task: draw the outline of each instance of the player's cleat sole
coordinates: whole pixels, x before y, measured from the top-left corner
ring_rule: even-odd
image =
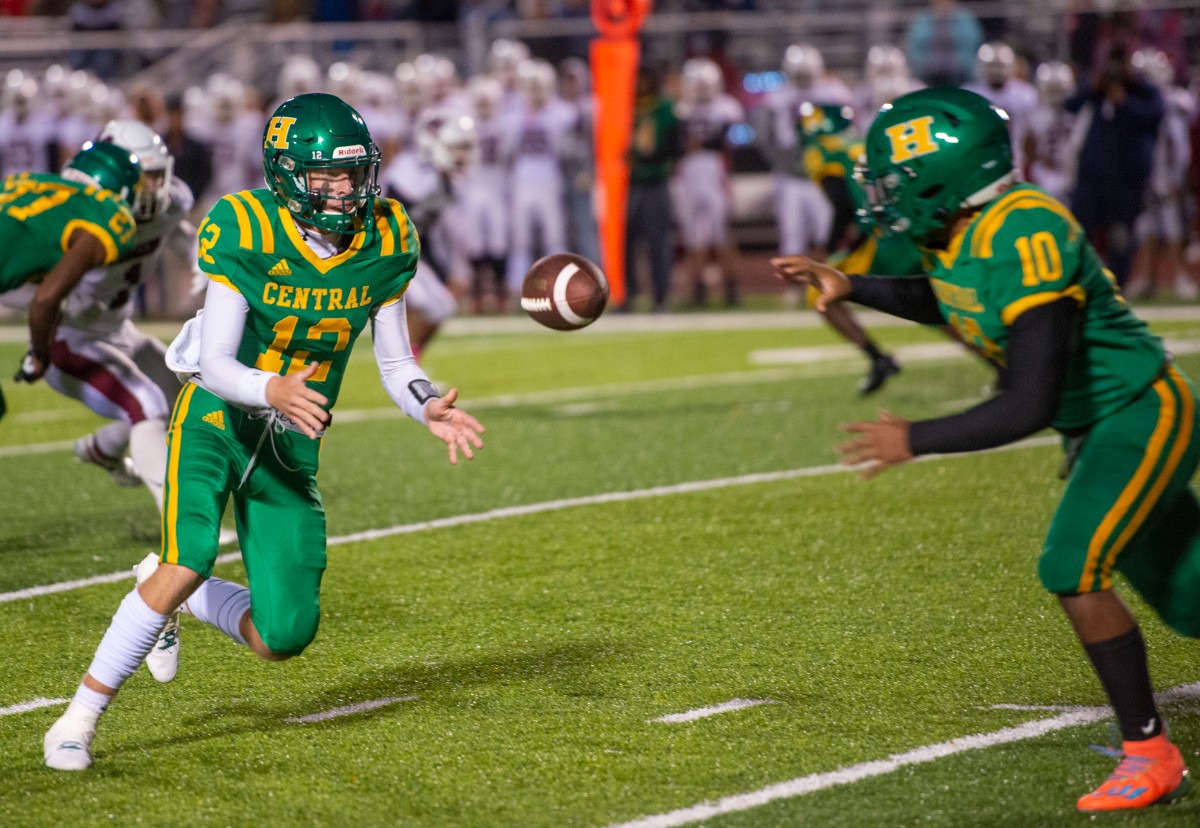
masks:
[[[180,636],[179,609],[169,614],[153,648],[146,656],[145,663],[152,676],[160,683],[168,683],[177,676],[179,662]],[[133,568],[138,584],[143,583],[159,566],[159,554],[151,553]]]
[[[132,469],[131,464],[126,463],[126,458],[118,457],[110,457],[102,453],[97,447],[94,435],[90,434],[76,440],[74,448],[74,455],[79,461],[97,466],[108,472],[115,482],[122,486],[136,486],[141,485],[142,481]]]
[[[871,367],[866,377],[859,383],[858,390],[860,395],[865,396],[874,393],[882,388],[889,378],[899,373],[901,369],[899,364],[891,357],[884,355],[872,361]]]
[[[85,723],[64,714],[46,733],[43,744],[45,765],[53,770],[72,771],[85,770],[92,765],[90,747],[96,731],[94,724]]]
[[[1141,809],[1155,804],[1168,804],[1184,797],[1190,790],[1190,776],[1179,750],[1167,738],[1164,733],[1152,739],[1138,742],[1123,742],[1123,758],[1110,777],[1099,788],[1077,800],[1077,810],[1088,813]]]

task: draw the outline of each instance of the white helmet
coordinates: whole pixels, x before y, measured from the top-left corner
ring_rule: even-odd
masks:
[[[519,65],[530,57],[529,49],[523,42],[504,38],[500,38],[492,43],[489,51],[488,66],[489,72],[506,86],[510,87],[516,83],[517,71]]]
[[[444,109],[430,109],[422,114],[414,129],[417,151],[440,172],[448,174],[462,171],[477,160],[478,136],[474,121],[469,115],[457,114]]]
[[[146,221],[164,212],[170,204],[170,188],[173,172],[173,157],[159,135],[151,128],[140,121],[132,119],[115,119],[107,122],[95,140],[110,142],[138,156],[143,170],[142,180],[134,199],[133,210],[136,220]]]
[[[496,114],[503,94],[503,90],[499,82],[494,78],[484,75],[479,75],[471,78],[468,84],[468,95],[475,113],[480,120],[487,121]]]
[[[683,65],[681,75],[681,87],[682,98],[689,103],[705,103],[715,99],[723,90],[723,79],[720,67],[712,59],[699,57],[688,59]]]
[[[1055,107],[1059,106],[1075,91],[1075,77],[1071,66],[1061,61],[1049,61],[1039,64],[1035,73],[1035,84],[1042,103]]]
[[[902,49],[894,45],[888,44],[877,44],[870,47],[867,54],[864,73],[869,80],[881,76],[899,76],[906,77],[910,74],[906,57]]]
[[[322,82],[322,75],[319,65],[312,58],[305,55],[293,55],[286,60],[280,70],[277,82],[277,94],[283,98],[290,98],[302,94],[320,91]]]
[[[541,106],[548,102],[555,92],[557,84],[557,74],[552,64],[546,61],[538,59],[524,60],[518,68],[519,88],[535,106]]]
[[[1003,85],[1014,76],[1016,68],[1016,59],[1014,50],[1006,43],[999,41],[993,41],[982,44],[977,51],[977,73],[980,79],[990,85],[997,88]]]
[[[1132,66],[1139,72],[1151,83],[1159,87],[1168,87],[1173,84],[1175,75],[1173,67],[1167,54],[1159,49],[1147,48],[1135,51],[1131,58]]]
[[[802,88],[806,88],[811,86],[825,74],[825,67],[823,55],[817,48],[807,44],[794,44],[787,47],[785,51],[782,66],[783,71],[793,85]]]

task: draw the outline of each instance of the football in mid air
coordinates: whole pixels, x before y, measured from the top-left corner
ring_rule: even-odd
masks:
[[[521,307],[535,321],[549,328],[566,331],[580,329],[592,323],[605,309],[609,294],[607,279],[598,266],[583,256],[570,253],[559,253],[546,256],[534,263],[525,276],[522,287]]]

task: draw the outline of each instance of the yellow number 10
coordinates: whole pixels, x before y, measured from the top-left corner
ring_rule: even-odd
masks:
[[[1062,260],[1053,234],[1047,231],[1039,231],[1028,237],[1021,237],[1016,240],[1016,247],[1021,261],[1023,272],[1022,284],[1029,287],[1036,286],[1043,282],[1051,282],[1059,280],[1062,275]]]
[[[278,374],[284,366],[284,353],[291,344],[299,318],[295,315],[284,317],[272,327],[275,337],[265,353],[259,355],[255,363],[255,367],[265,371]],[[306,339],[311,340],[318,340],[325,334],[335,334],[337,338],[333,351],[343,351],[349,344],[351,327],[348,319],[335,317],[322,320],[308,329]],[[292,356],[284,373],[291,373],[303,369],[307,363],[310,352],[306,350],[296,350]],[[320,383],[326,379],[332,364],[331,359],[320,362],[311,380]]]

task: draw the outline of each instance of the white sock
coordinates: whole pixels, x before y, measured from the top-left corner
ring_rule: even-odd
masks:
[[[166,425],[163,419],[153,418],[138,423],[129,430],[129,441],[130,455],[139,476],[154,497],[160,513],[162,509],[164,483],[167,460],[166,433]]]
[[[241,618],[249,611],[251,603],[250,592],[247,587],[214,577],[210,577],[188,598],[182,609],[201,621],[215,627],[240,644],[246,645],[246,641],[240,631]]]
[[[130,439],[130,426],[122,420],[115,420],[99,428],[93,435],[97,450],[106,457],[113,458],[119,458],[124,455]]]
[[[94,722],[105,710],[113,697],[93,690],[82,684],[77,689],[75,696],[64,715],[76,719]]]
[[[154,646],[166,620],[166,616],[156,612],[147,605],[135,588],[122,601],[97,649],[88,673],[98,682],[114,690],[119,689],[125,680],[134,673]]]

